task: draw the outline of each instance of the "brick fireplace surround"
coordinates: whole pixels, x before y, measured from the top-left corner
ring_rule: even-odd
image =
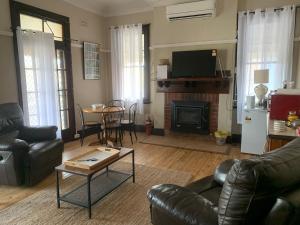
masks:
[[[171,128],[171,105],[172,101],[198,101],[209,102],[210,104],[210,116],[209,127],[210,133],[211,133],[217,130],[218,126],[218,115],[219,99],[219,95],[217,92],[216,94],[212,93],[165,93],[165,104],[164,108],[165,114],[165,130],[170,130]]]

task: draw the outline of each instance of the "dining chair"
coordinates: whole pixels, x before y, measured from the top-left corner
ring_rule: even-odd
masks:
[[[79,111],[81,122],[81,128],[80,137],[81,147],[83,144],[84,139],[87,135],[86,132],[88,129],[92,129],[96,131],[98,139],[102,141],[103,139],[103,133],[102,124],[98,121],[86,121],[85,118],[84,113],[82,108],[78,103],[77,106]]]
[[[122,109],[120,112],[120,107],[118,106],[108,106],[103,109],[103,117],[104,123],[105,135],[106,145],[109,138],[110,138],[114,130],[115,132],[115,140],[117,144],[118,142],[118,138],[122,147],[122,137],[121,122],[123,113]]]
[[[110,100],[107,104],[107,106],[116,106],[125,108],[125,101],[121,100]]]
[[[136,130],[135,125],[137,105],[137,103],[133,103],[129,108],[128,113],[128,119],[121,119],[122,137],[125,130],[128,130],[130,135],[131,141],[132,145],[133,144],[132,133],[133,130],[136,140],[137,140]]]

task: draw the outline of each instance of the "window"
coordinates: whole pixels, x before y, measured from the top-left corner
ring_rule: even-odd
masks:
[[[31,30],[54,34],[56,56],[57,72],[57,81],[61,122],[62,134],[63,140],[72,140],[75,133],[75,121],[72,85],[71,55],[70,46],[70,35],[69,18],[27,5],[18,2],[12,1],[11,5],[12,11],[12,24],[15,31],[18,26],[23,30]],[[31,88],[27,89],[28,95],[28,103],[31,107],[29,112],[30,116],[30,124],[35,124],[36,117],[36,104],[33,99],[31,101],[30,96],[36,94],[34,79],[32,79],[32,73],[30,70],[30,58],[25,56],[26,78],[26,85]],[[22,96],[19,96],[20,103],[22,104]],[[15,49],[17,44],[15,39]],[[20,86],[20,82],[18,78],[19,87]],[[20,90],[18,95],[21,95]],[[16,58],[16,63],[17,61],[18,55]],[[19,71],[17,67],[17,74]]]
[[[63,28],[62,24],[57,23],[31,16],[25,14],[21,14],[20,17],[20,25],[21,29],[28,30],[43,31],[41,32],[51,33],[54,35],[54,39],[57,41],[63,41]]]
[[[111,27],[111,39],[112,73],[113,99],[121,99],[125,100],[126,104],[138,103],[138,112],[142,113],[145,96],[149,102],[149,83],[150,78],[149,73],[149,24],[147,28],[141,24],[132,24],[130,25],[124,25],[117,27]]]
[[[237,60],[237,95],[238,123],[242,123],[242,112],[244,107],[246,96],[250,95],[254,95],[254,88],[256,84],[254,82],[254,70],[267,69],[269,70],[269,82],[267,85],[271,91],[282,87],[283,81],[291,79],[292,69],[293,44],[294,36],[295,7],[287,6],[279,9],[256,10],[255,12],[240,12],[238,20],[238,37]]]

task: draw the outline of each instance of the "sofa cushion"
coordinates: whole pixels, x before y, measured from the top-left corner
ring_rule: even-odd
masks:
[[[298,138],[279,149],[256,158],[247,160],[243,160],[234,164],[227,176],[219,200],[219,216],[218,214],[219,225],[224,225],[257,224],[257,221],[261,221],[270,210],[275,203],[278,196],[283,193],[288,191],[300,183],[300,138]]]
[[[218,201],[220,194],[222,190],[222,186],[221,186],[214,180],[214,176],[209,176],[193,182],[187,185],[186,188],[200,195],[205,199],[206,199],[208,204],[213,208],[216,210],[217,210],[218,206]]]

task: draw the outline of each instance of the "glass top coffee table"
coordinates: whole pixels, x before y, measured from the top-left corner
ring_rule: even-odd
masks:
[[[117,157],[105,163],[94,169],[89,170],[66,166],[63,164],[55,168],[56,172],[56,178],[57,200],[57,207],[60,208],[60,202],[62,201],[66,202],[83,207],[88,209],[88,215],[91,219],[91,209],[92,205],[96,203],[123,183],[132,177],[134,184],[135,180],[135,174],[134,149],[130,148],[121,148],[120,153]],[[80,176],[86,178],[86,182],[82,184],[70,191],[61,195],[60,190],[60,183],[59,174],[61,173],[68,173],[74,175]],[[109,166],[123,158],[130,155],[131,153],[132,159],[132,169],[131,173],[127,173],[110,169]]]

